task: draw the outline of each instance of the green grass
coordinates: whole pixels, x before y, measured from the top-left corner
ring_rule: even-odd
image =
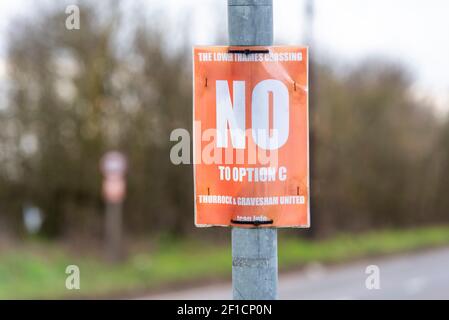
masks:
[[[229,246],[219,246],[197,241],[171,241],[159,247],[151,253],[133,254],[126,262],[116,265],[111,265],[102,260],[91,255],[83,256],[70,254],[57,245],[45,243],[19,246],[0,252],[0,299],[21,298],[53,298],[100,297],[148,291],[175,284],[202,281],[206,279],[229,278],[231,270],[231,252]],[[315,262],[324,263],[337,263],[374,255],[390,254],[425,248],[449,245],[449,226],[400,231],[389,231],[375,232],[358,235],[342,235],[323,241],[315,242],[288,237],[279,237],[279,263],[281,269],[291,269]],[[68,291],[65,287],[65,268],[71,264],[79,265],[81,272],[81,291]]]

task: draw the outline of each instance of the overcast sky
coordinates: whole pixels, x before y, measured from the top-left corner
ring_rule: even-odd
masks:
[[[409,67],[416,80],[417,93],[433,96],[442,108],[446,104],[449,111],[449,1],[438,0],[315,0],[315,15],[314,32],[317,45],[316,52],[325,57],[351,64],[371,56],[381,56],[400,61]],[[224,35],[226,31],[226,0],[147,0],[145,11],[169,11],[167,23],[173,25],[188,12],[194,17],[192,27],[192,41],[196,44],[210,44],[217,31],[217,21],[222,23],[219,27]],[[274,0],[275,43],[280,44],[301,44],[304,31],[304,0]],[[23,0],[5,1],[1,0],[0,5],[0,76],[4,75],[4,54],[6,29],[12,18],[18,14],[27,18],[33,17],[36,0]],[[128,1],[136,6],[136,1]]]

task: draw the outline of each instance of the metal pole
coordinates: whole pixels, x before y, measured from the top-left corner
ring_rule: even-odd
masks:
[[[316,89],[319,88],[316,69],[317,64],[314,58],[317,52],[315,44],[314,33],[315,5],[315,0],[306,0],[305,7],[305,26],[304,41],[309,47],[309,120],[311,128],[309,134],[309,141],[310,163],[313,164],[316,157],[316,137],[314,128],[316,116],[316,97],[317,99]],[[317,195],[319,188],[315,184],[318,180],[317,166],[311,165],[310,170],[310,186],[311,190],[310,199],[310,206],[314,213],[314,224],[305,235],[310,238],[316,238],[318,234],[315,226],[319,225],[322,219],[321,215],[323,211],[320,208]],[[314,54],[310,55],[312,51]]]
[[[232,231],[232,267],[233,297],[237,300],[271,300],[277,298],[278,269],[277,246],[277,228],[259,228],[249,229],[234,227]],[[273,13],[272,0],[228,0],[228,29],[230,46],[268,46],[273,44]]]
[[[122,207],[121,203],[117,203],[107,202],[106,207],[106,229],[107,247],[107,251],[108,257],[111,261],[116,262],[120,260],[122,256],[121,237],[122,239]]]

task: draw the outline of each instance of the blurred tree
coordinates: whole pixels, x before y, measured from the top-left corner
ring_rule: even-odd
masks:
[[[447,221],[449,209],[449,198],[447,195],[449,188],[449,181],[447,178],[449,174],[449,118],[446,118],[446,120],[443,124],[438,139],[432,152],[432,156],[428,156],[427,163],[425,170],[428,172],[428,179],[427,183],[432,186],[436,186],[435,191],[429,192],[429,205],[435,207],[435,214],[437,219],[442,222]]]
[[[126,222],[130,228],[141,230],[164,227],[178,233],[184,232],[189,224],[185,223],[192,209],[190,169],[185,167],[174,168],[169,161],[169,133],[176,127],[190,128],[191,94],[189,51],[182,47],[172,52],[162,45],[162,33],[153,25],[140,27],[128,38],[128,42],[117,43],[117,34],[124,20],[118,9],[111,9],[99,19],[99,13],[92,7],[81,7],[81,30],[66,30],[64,10],[44,14],[32,21],[17,21],[9,45],[9,59],[12,87],[9,106],[2,116],[8,122],[11,145],[17,147],[9,156],[11,164],[8,168],[14,176],[8,187],[15,187],[14,200],[8,197],[8,202],[14,206],[8,209],[18,216],[23,203],[32,202],[41,207],[46,215],[44,233],[51,236],[69,232],[78,233],[83,230],[95,234],[101,226],[101,177],[99,171],[99,161],[104,152],[110,149],[120,149],[128,155],[130,164],[129,179],[129,198],[125,205]],[[119,53],[122,46],[130,47],[125,56]]]
[[[411,97],[411,81],[402,68],[394,64],[375,60],[365,62],[347,74],[337,75],[328,68],[320,68],[320,91],[315,129],[318,137],[316,163],[318,174],[318,199],[326,217],[319,227],[321,231],[358,230],[372,228],[407,226],[417,222],[420,217],[426,216],[426,222],[432,223],[435,217],[432,213],[433,207],[422,205],[427,202],[428,192],[423,192],[424,188],[434,187],[427,184],[426,160],[432,152],[438,126],[430,105]]]
[[[124,209],[125,227],[134,234],[163,231],[178,235],[184,234],[193,228],[193,187],[191,166],[173,166],[169,160],[170,132],[178,127],[191,129],[191,53],[186,27],[174,41],[157,27],[159,20],[134,25],[116,5],[103,10],[90,6],[81,6],[81,30],[67,30],[64,26],[66,16],[62,7],[35,16],[34,20],[16,20],[9,40],[8,65],[10,72],[10,85],[8,105],[0,110],[1,165],[0,176],[0,222],[20,228],[22,207],[29,203],[39,206],[45,214],[44,233],[49,236],[68,235],[101,235],[103,210],[99,161],[106,150],[115,149],[123,151],[129,158],[128,195]],[[370,60],[343,74],[328,66],[315,64],[314,78],[320,80],[315,96],[311,127],[314,132],[314,179],[312,186],[318,208],[319,219],[313,221],[318,236],[349,230],[403,226],[448,221],[447,182],[442,178],[449,173],[448,124],[441,130],[429,103],[413,98],[411,81],[402,67],[384,61]],[[149,21],[143,17],[133,18],[138,21]]]

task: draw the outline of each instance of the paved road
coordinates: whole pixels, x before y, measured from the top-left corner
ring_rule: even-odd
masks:
[[[310,266],[303,272],[280,275],[279,288],[279,299],[449,299],[449,247],[425,252],[386,258],[374,258],[344,266],[330,267],[323,267],[319,265]],[[144,297],[144,299],[185,299],[200,300],[231,299],[231,287],[229,283],[220,285],[213,285]],[[368,290],[365,283],[368,276],[365,272],[368,265],[378,265],[380,273],[380,290]]]

